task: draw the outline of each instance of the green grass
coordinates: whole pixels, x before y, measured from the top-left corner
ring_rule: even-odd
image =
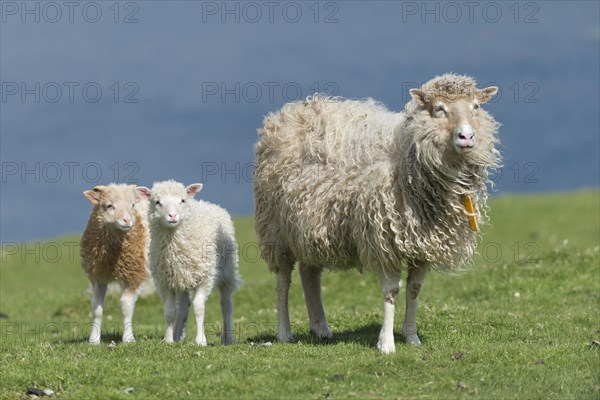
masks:
[[[170,345],[160,342],[163,333],[162,306],[156,295],[138,300],[134,321],[137,344],[120,344],[121,320],[117,294],[107,297],[101,347],[86,344],[90,321],[90,299],[82,295],[87,283],[76,253],[70,258],[67,245],[78,241],[78,237],[64,237],[52,244],[3,249],[0,271],[0,310],[10,317],[0,321],[0,398],[25,398],[27,387],[52,388],[56,398],[74,399],[87,398],[439,398],[600,399],[600,347],[590,344],[600,338],[599,302],[600,298],[600,193],[584,192],[566,195],[508,196],[492,199],[492,226],[486,228],[474,269],[457,276],[429,274],[420,295],[419,331],[423,346],[403,345],[398,334],[395,355],[381,356],[375,347],[382,318],[382,301],[376,277],[355,272],[324,274],[323,302],[336,340],[326,344],[309,337],[307,318],[298,278],[295,274],[289,302],[297,342],[263,347],[258,344],[274,340],[276,317],[274,306],[274,279],[257,257],[251,218],[237,218],[236,225],[242,252],[241,270],[245,283],[235,296],[237,344],[228,348],[218,344],[219,310],[217,292],[211,296],[207,309],[208,348],[198,348],[191,343],[196,328],[191,316],[186,342]],[[399,302],[395,326],[399,328],[403,313],[403,302]],[[117,342],[115,349],[107,347],[111,339]],[[133,386],[133,393],[123,391]]]

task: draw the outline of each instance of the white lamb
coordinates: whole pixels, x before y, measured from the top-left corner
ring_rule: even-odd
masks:
[[[241,283],[238,271],[238,257],[233,225],[230,215],[223,209],[216,205],[200,200],[194,200],[195,194],[201,190],[203,184],[193,184],[186,187],[180,183],[171,180],[153,184],[152,190],[142,187],[138,188],[150,201],[149,218],[151,235],[150,254],[152,275],[159,293],[164,303],[164,316],[166,325],[165,342],[179,341],[183,339],[190,302],[189,293],[194,291],[192,303],[197,325],[196,344],[206,346],[204,327],[205,302],[215,286],[220,289],[220,301],[223,320],[222,344],[233,344],[233,306],[232,295]]]
[[[147,265],[149,241],[149,236],[147,218],[148,202],[137,193],[134,185],[111,184],[107,186],[98,186],[84,192],[85,196],[94,206],[86,228],[81,239],[80,250],[82,265],[88,276],[92,287],[92,303],[93,323],[89,339],[92,344],[100,344],[103,307],[107,286],[110,282],[117,282],[124,288],[120,300],[124,321],[122,342],[134,342],[132,320],[136,301],[141,291],[142,286],[149,276]]]
[[[357,268],[374,272],[379,276],[384,299],[384,318],[378,344],[381,353],[392,353],[395,349],[393,330],[395,301],[399,290],[400,271],[407,271],[406,312],[401,331],[408,343],[420,344],[416,327],[417,298],[426,273],[431,268],[442,271],[456,271],[471,260],[476,244],[476,218],[485,223],[487,169],[498,165],[499,153],[495,148],[498,124],[480,105],[486,103],[497,91],[496,86],[477,90],[475,80],[466,76],[445,74],[410,92],[412,99],[401,113],[394,113],[371,99],[364,101],[332,99],[317,97],[305,101],[286,104],[279,112],[270,114],[265,119],[256,148],[256,167],[254,173],[255,225],[263,256],[276,276],[279,341],[292,340],[288,309],[288,294],[293,266],[297,260],[307,306],[311,331],[321,337],[331,336],[321,302],[320,280],[322,268],[341,269]]]

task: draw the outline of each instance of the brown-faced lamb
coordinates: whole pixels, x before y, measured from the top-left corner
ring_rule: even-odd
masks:
[[[87,274],[92,286],[92,306],[93,322],[89,339],[92,344],[100,344],[103,307],[107,286],[111,282],[119,282],[123,289],[120,301],[124,322],[122,341],[127,343],[135,341],[132,324],[135,303],[140,293],[142,284],[150,275],[147,267],[149,244],[149,236],[147,219],[148,201],[141,196],[133,185],[119,184],[111,184],[107,186],[98,186],[84,192],[84,196],[89,200],[93,207],[88,223],[80,242],[80,252],[83,268]]]

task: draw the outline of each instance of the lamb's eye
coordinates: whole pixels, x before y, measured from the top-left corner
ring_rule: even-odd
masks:
[[[476,103],[473,104],[473,109],[476,110],[480,108],[480,105]]]
[[[155,203],[155,205],[160,206],[161,204],[160,200],[156,200]]]
[[[185,201],[187,200],[183,199],[182,198],[181,203],[185,203]]]

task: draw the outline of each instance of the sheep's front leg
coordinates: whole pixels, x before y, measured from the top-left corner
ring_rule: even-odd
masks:
[[[92,288],[92,311],[93,319],[90,336],[89,337],[89,343],[94,344],[100,344],[101,334],[101,328],[103,312],[103,305],[107,288],[107,284],[98,282],[91,282]]]
[[[333,336],[328,327],[325,314],[323,307],[321,293],[321,282],[322,268],[310,266],[300,263],[299,268],[299,272],[302,284],[309,320],[310,328],[310,332],[320,338],[330,338]]]
[[[289,342],[293,340],[289,315],[288,303],[292,269],[290,268],[281,268],[276,273],[276,291],[277,305],[278,327],[278,332],[277,337],[280,342]]]
[[[166,289],[163,294],[164,308],[164,316],[166,327],[165,332],[165,336],[164,341],[171,344],[174,340],[174,327],[173,327],[176,314],[175,293]]]
[[[196,321],[197,327],[197,331],[195,341],[196,345],[205,346],[207,345],[204,328],[205,303],[209,294],[204,288],[200,287],[196,289],[196,292],[193,301],[193,309]]]
[[[128,287],[124,288],[124,289],[120,299],[120,303],[123,316],[123,332],[122,341],[125,343],[130,343],[135,342],[135,338],[133,332],[133,326],[132,321],[134,312],[135,304],[137,300],[138,296],[138,292]]]
[[[404,337],[405,342],[408,343],[417,345],[421,344],[420,340],[417,334],[416,316],[418,301],[418,296],[426,274],[428,270],[428,266],[416,266],[409,269],[406,288],[406,307],[405,316],[401,332]]]
[[[394,322],[395,302],[399,291],[400,281],[398,276],[390,274],[386,275],[381,273],[379,277],[383,296],[384,298],[384,312],[383,323],[379,337],[378,346],[381,353],[385,354],[394,353],[395,351],[395,345],[393,332]]]
[[[174,341],[178,342],[183,340],[185,336],[185,329],[187,322],[189,311],[189,307],[190,303],[189,296],[187,291],[183,291],[176,294],[176,317],[174,327]]]

